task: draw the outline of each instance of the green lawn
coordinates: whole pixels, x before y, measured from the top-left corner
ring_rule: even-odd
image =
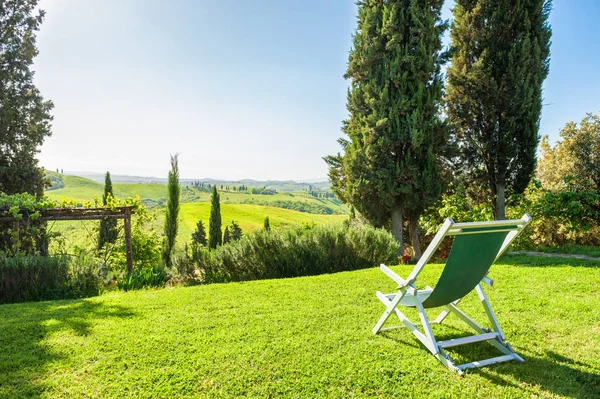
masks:
[[[487,291],[509,342],[527,360],[524,364],[513,362],[470,371],[462,378],[442,367],[406,330],[395,330],[375,336],[369,332],[384,308],[374,295],[376,289],[393,290],[392,282],[376,269],[312,277],[107,294],[93,299],[0,305],[0,398],[37,397],[48,398],[199,397],[313,397],[534,398],[598,398],[600,390],[600,296],[598,292],[600,262],[515,256],[503,258],[490,272],[496,284]],[[451,353],[458,361],[465,361],[498,354],[489,344],[476,344]],[[450,315],[447,326],[433,326],[441,338],[470,332]],[[483,322],[485,317],[475,295],[470,294],[462,306]],[[441,270],[436,265],[423,273],[429,280]],[[405,276],[410,267],[402,266],[394,268]]]

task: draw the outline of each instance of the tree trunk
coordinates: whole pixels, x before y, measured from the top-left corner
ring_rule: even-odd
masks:
[[[505,214],[505,184],[498,184],[497,189],[495,203],[495,220],[502,220],[506,219]]]
[[[419,260],[422,255],[419,233],[419,218],[414,216],[409,222],[409,232],[414,253],[414,260]]]
[[[404,256],[403,227],[403,212],[401,207],[394,207],[392,210],[392,233],[397,242],[399,243],[398,256]]]

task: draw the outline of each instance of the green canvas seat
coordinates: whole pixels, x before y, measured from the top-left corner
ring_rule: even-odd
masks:
[[[385,265],[380,266],[381,270],[398,284],[397,292],[390,294],[383,294],[379,291],[375,294],[387,308],[373,329],[373,333],[391,329],[407,327],[425,346],[435,357],[452,370],[460,374],[466,369],[512,360],[524,361],[507,343],[486,295],[481,283],[492,284],[487,274],[494,261],[499,258],[512,242],[531,220],[530,215],[526,214],[520,219],[485,222],[455,223],[450,217],[446,220],[413,270],[405,280]],[[444,239],[449,236],[453,236],[454,240],[445,266],[434,288],[416,289],[415,284],[419,275]],[[488,341],[502,352],[501,356],[460,365],[455,364],[444,348],[481,341]],[[430,324],[440,324],[451,312],[476,331],[476,335],[441,341],[436,340]],[[487,330],[457,307],[457,303],[472,290],[476,290],[492,328]],[[400,306],[416,307],[424,330],[420,330],[397,308]],[[392,313],[396,314],[403,325],[389,328],[381,328]],[[425,309],[443,307],[442,312],[434,321],[430,322]]]

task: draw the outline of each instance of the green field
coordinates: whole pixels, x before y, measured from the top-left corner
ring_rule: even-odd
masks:
[[[288,192],[271,195],[254,195],[247,192],[220,191],[221,210],[223,227],[235,220],[245,233],[262,228],[265,217],[269,217],[271,227],[275,229],[302,224],[320,224],[339,223],[347,219],[347,207],[336,200],[307,197],[305,192]],[[210,211],[210,193],[191,187],[182,186],[181,195],[181,222],[178,237],[179,243],[189,242],[198,221],[202,220],[207,228]],[[46,191],[47,197],[57,200],[67,199],[82,202],[90,201],[95,197],[101,198],[103,191],[103,184],[82,177],[62,175],[47,171],[50,176],[60,178],[64,187]],[[86,248],[94,245],[96,237],[94,230],[99,222],[87,221],[65,221],[63,222],[50,222],[50,231],[61,233],[65,248],[71,248],[75,245]],[[164,204],[167,186],[163,184],[113,184],[115,198],[122,199],[138,196],[144,201],[153,205]],[[154,206],[150,209],[154,219],[150,226],[160,233],[164,222],[164,206]],[[310,210],[326,207],[336,213],[330,215],[298,211],[281,207],[298,204],[304,205]],[[52,248],[56,249],[58,244],[54,243]]]
[[[329,208],[334,214],[348,214],[348,208],[338,200],[310,197],[304,192],[286,192],[269,195],[252,194],[248,191],[243,192],[231,191],[219,191],[221,203],[234,204],[249,204],[282,207],[281,203],[295,203],[306,204],[309,211],[304,213],[311,213],[311,207]],[[60,200],[64,198],[81,202],[91,201],[95,197],[102,198],[104,185],[88,179],[76,176],[64,175],[58,175],[54,172],[47,172],[52,176],[59,176],[65,187],[47,190],[46,194],[50,199]],[[165,184],[113,184],[114,198],[121,199],[138,196],[143,200],[148,200],[158,204],[163,204],[166,200],[167,188]],[[209,202],[211,194],[191,186],[181,186],[181,202]]]
[[[597,284],[600,279],[600,263],[519,256],[502,258],[490,271],[496,283],[487,291],[509,342],[526,362],[512,362],[470,371],[462,378],[448,371],[404,329],[373,335],[370,330],[384,309],[375,296],[375,290],[393,291],[395,285],[377,269],[309,277],[130,292],[115,292],[91,299],[0,305],[0,397],[82,398],[277,397],[314,397],[519,398],[598,398],[600,387],[600,301]],[[461,362],[498,354],[490,344],[479,343],[451,352],[454,358]],[[471,333],[451,315],[447,325],[433,326],[440,339]],[[486,319],[475,294],[470,293],[461,306],[482,321]],[[428,279],[440,271],[440,266],[433,266],[422,275]],[[411,266],[400,266],[393,269],[406,276]]]
[[[234,221],[238,223],[244,232],[248,232],[263,227],[265,217],[269,217],[271,227],[275,229],[291,226],[305,224],[322,224],[339,223],[348,218],[344,215],[321,215],[298,212],[274,207],[239,204],[222,204],[221,209],[222,221],[224,226]],[[187,203],[181,205],[181,215],[183,220],[180,233],[185,237],[189,237],[195,229],[198,220],[203,220],[207,224],[209,219],[210,209],[210,203]]]

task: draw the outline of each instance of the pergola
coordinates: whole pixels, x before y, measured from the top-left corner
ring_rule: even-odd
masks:
[[[85,220],[120,219],[124,219],[124,225],[127,267],[129,273],[133,268],[132,242],[131,235],[131,216],[135,211],[133,206],[123,206],[110,209],[104,208],[53,208],[40,211],[41,217],[37,220],[54,221]],[[13,222],[13,230],[18,231],[22,222],[27,222],[30,218],[27,212],[22,212],[23,218],[18,218],[11,216],[0,216],[0,222]]]

